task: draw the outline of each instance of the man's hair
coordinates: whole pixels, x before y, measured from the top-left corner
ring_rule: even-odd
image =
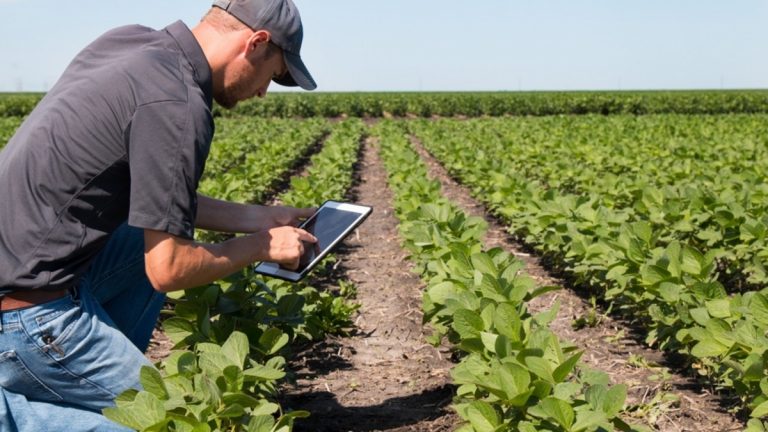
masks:
[[[250,29],[247,25],[232,15],[220,8],[216,7],[212,7],[201,20],[202,21],[207,23],[216,29],[219,33],[225,33]],[[269,58],[278,53],[280,50],[274,43],[270,43],[266,52],[266,57]]]
[[[250,28],[245,24],[227,12],[220,8],[216,7],[212,7],[201,20],[209,24],[220,32],[225,33],[235,31],[240,31],[246,29]]]

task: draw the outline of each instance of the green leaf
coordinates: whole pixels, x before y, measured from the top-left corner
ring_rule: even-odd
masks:
[[[602,409],[608,418],[616,417],[623,408],[626,400],[628,387],[624,384],[612,386],[607,393]]]
[[[187,376],[194,374],[197,370],[197,359],[195,355],[188,351],[173,351],[163,362],[164,370],[167,375],[172,375],[181,374]]]
[[[136,396],[139,392],[139,390],[133,389],[128,389],[122,393],[117,396],[114,401],[119,407],[124,403],[134,402]]]
[[[260,406],[264,401],[243,393],[226,393],[222,398],[222,402],[226,405],[230,405],[237,404],[247,408],[254,408]]]
[[[250,351],[248,337],[243,333],[235,330],[229,337],[221,347],[221,353],[225,356],[237,366],[241,368],[244,364],[246,358]]]
[[[486,350],[492,353],[496,354],[496,345],[499,335],[493,333],[485,332],[481,332],[480,335],[482,343]]]
[[[259,406],[253,410],[252,415],[257,416],[268,415],[272,415],[276,413],[280,410],[280,406],[278,404],[269,402],[260,401]]]
[[[196,389],[200,391],[203,399],[204,400],[214,407],[218,407],[221,403],[223,395],[221,390],[213,379],[204,374],[196,376]]]
[[[742,432],[766,432],[766,426],[762,421],[752,418],[754,419],[750,419],[747,423],[747,428]]]
[[[750,414],[750,416],[754,418],[758,418],[768,416],[768,401],[765,401],[754,408]]]
[[[681,267],[680,269],[681,261],[680,257],[681,249],[681,244],[677,241],[673,241],[667,246],[665,250],[665,254],[668,258],[669,263],[667,269],[673,277],[678,278],[681,276]]]
[[[583,389],[583,385],[580,383],[571,381],[569,382],[563,382],[559,383],[554,387],[553,391],[552,396],[558,399],[570,401],[577,397],[581,393]]]
[[[253,416],[249,422],[247,428],[247,432],[271,432],[271,431],[275,424],[274,418],[270,415],[261,415],[257,416]]]
[[[730,307],[730,300],[726,299],[718,299],[716,300],[712,300],[705,303],[706,308],[710,316],[716,318],[727,318],[731,316]]]
[[[749,304],[749,309],[750,311],[757,321],[763,325],[768,325],[768,297],[761,293],[755,293],[751,300]]]
[[[244,408],[238,404],[234,404],[225,407],[221,412],[217,413],[218,416],[224,418],[239,418],[245,416],[246,413]]]
[[[521,336],[520,332],[522,325],[521,319],[517,311],[516,307],[508,303],[502,303],[496,307],[493,321],[494,327],[498,333],[506,337],[513,342],[517,342],[521,340]]]
[[[572,427],[572,431],[597,431],[620,430],[625,430],[623,429],[617,429],[612,426],[605,415],[602,411],[583,410],[578,412],[577,411],[576,421]]]
[[[109,407],[102,410],[103,415],[110,420],[114,422],[135,430],[142,430],[144,426],[141,421],[141,419],[134,415],[132,411],[124,407],[119,408],[113,407]]]
[[[280,418],[274,428],[275,432],[289,432],[292,430],[292,426],[296,418],[305,418],[310,416],[310,413],[307,411],[298,410],[286,413]]]
[[[201,370],[211,376],[220,375],[227,366],[237,366],[226,356],[219,352],[201,352],[199,356],[199,361],[198,363]]]
[[[536,406],[532,407],[529,411],[531,414],[541,418],[553,420],[565,429],[569,430],[573,424],[575,418],[575,414],[571,406],[564,401],[552,397],[548,397],[540,401]]]
[[[614,386],[609,389],[606,385],[594,385],[588,388],[584,396],[593,410],[604,413],[607,418],[614,418],[623,409],[627,394],[627,386],[623,384]]]
[[[482,401],[475,401],[470,403],[466,410],[467,419],[477,431],[492,431],[501,424],[501,420],[497,412],[492,405]]]
[[[681,286],[673,283],[667,282],[662,282],[659,286],[659,292],[663,300],[668,303],[675,303],[679,301],[682,288]]]
[[[709,314],[706,308],[695,308],[688,311],[696,323],[702,326],[706,326],[710,318]]]
[[[605,277],[609,280],[616,280],[627,273],[628,269],[626,266],[620,265],[615,265],[607,272]]]
[[[244,376],[242,371],[239,366],[230,365],[223,369],[223,375],[227,383],[227,387],[228,391],[232,392],[236,392],[241,391],[244,383]]]
[[[144,390],[154,395],[161,400],[165,400],[169,399],[169,394],[162,377],[159,371],[153,367],[149,366],[143,366],[140,371],[140,382]]]
[[[552,374],[555,382],[563,382],[572,372],[579,360],[583,353],[583,350],[574,355],[569,358],[564,362],[557,367]]]
[[[684,272],[693,275],[700,275],[705,264],[704,256],[698,251],[685,244],[682,251],[682,261],[680,269]]]
[[[452,298],[456,297],[456,289],[454,283],[451,281],[445,281],[434,285],[428,288],[427,292],[434,303],[439,304],[445,304],[446,300]]]
[[[728,347],[718,342],[714,339],[709,339],[700,342],[694,346],[691,350],[691,354],[696,357],[701,358],[712,357],[716,357],[720,356],[724,354],[728,351]]]
[[[253,378],[264,381],[272,381],[276,380],[281,379],[285,376],[285,372],[280,370],[275,369],[267,366],[261,365],[255,365],[254,367],[244,370],[244,376]]]
[[[585,394],[585,398],[589,404],[594,410],[598,411],[602,411],[607,397],[608,386],[603,384],[595,384],[597,385],[592,385],[586,390]]]
[[[637,264],[643,263],[646,259],[645,250],[640,242],[633,238],[630,241],[629,247],[626,252],[626,255],[629,260]]]
[[[479,254],[475,254],[471,256],[471,261],[474,268],[482,273],[495,278],[498,274],[499,270],[491,258],[487,253],[481,253]]]
[[[173,317],[163,321],[163,329],[166,335],[176,344],[178,344],[183,341],[188,337],[195,333],[195,328],[192,322],[179,318]]]
[[[290,340],[289,336],[278,329],[273,327],[266,330],[259,339],[259,345],[266,355],[272,355],[276,353],[286,345],[287,345]]]
[[[540,357],[531,356],[525,358],[525,363],[529,370],[537,376],[543,379],[552,385],[557,384],[553,376],[551,367],[550,363],[546,360]]]
[[[480,315],[467,309],[460,309],[455,312],[452,327],[459,335],[463,339],[479,338],[480,332],[484,330],[484,323]]]
[[[162,402],[154,395],[148,392],[139,392],[133,402],[128,403],[122,406],[118,407],[105,408],[102,412],[106,417],[115,422],[137,430],[142,430],[150,427],[162,421],[167,416]]]
[[[641,275],[643,284],[647,286],[653,286],[668,279],[671,276],[667,270],[659,266],[655,265],[643,265],[640,269],[640,275]]]
[[[517,432],[536,432],[539,430],[532,423],[525,421],[521,422],[517,425]]]
[[[508,363],[503,365],[499,370],[500,385],[502,390],[507,396],[507,400],[512,402],[512,406],[522,406],[526,403],[527,399],[530,394],[530,373],[523,368],[515,364]]]
[[[647,245],[650,245],[652,237],[652,229],[650,224],[646,221],[638,221],[631,225],[632,232],[639,238]]]

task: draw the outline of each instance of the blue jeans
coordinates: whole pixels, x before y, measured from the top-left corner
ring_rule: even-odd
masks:
[[[151,364],[142,353],[147,347],[165,297],[153,289],[145,275],[143,230],[123,225],[115,232],[71,295],[37,306],[0,313],[0,432],[88,431],[128,431],[100,415],[101,409],[112,406],[115,397],[129,388],[139,388],[139,368]]]

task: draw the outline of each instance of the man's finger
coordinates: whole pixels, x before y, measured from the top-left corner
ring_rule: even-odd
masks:
[[[306,231],[301,229],[296,230],[299,236],[299,240],[308,242],[309,243],[317,243],[318,239],[314,236]]]
[[[305,208],[295,209],[299,212],[297,217],[302,218],[307,218],[311,216],[317,211],[317,207],[313,207],[309,208]]]
[[[289,214],[291,219],[286,223],[295,227],[299,226],[303,221],[313,215],[317,210],[316,208],[295,208],[285,207],[289,210],[287,214]]]

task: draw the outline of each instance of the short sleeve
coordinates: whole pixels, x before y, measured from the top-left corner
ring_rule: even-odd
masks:
[[[131,122],[128,138],[128,156],[131,180],[128,224],[135,227],[160,231],[188,239],[193,239],[197,204],[196,190],[202,173],[210,142],[198,132],[186,102],[168,101],[139,106]]]

